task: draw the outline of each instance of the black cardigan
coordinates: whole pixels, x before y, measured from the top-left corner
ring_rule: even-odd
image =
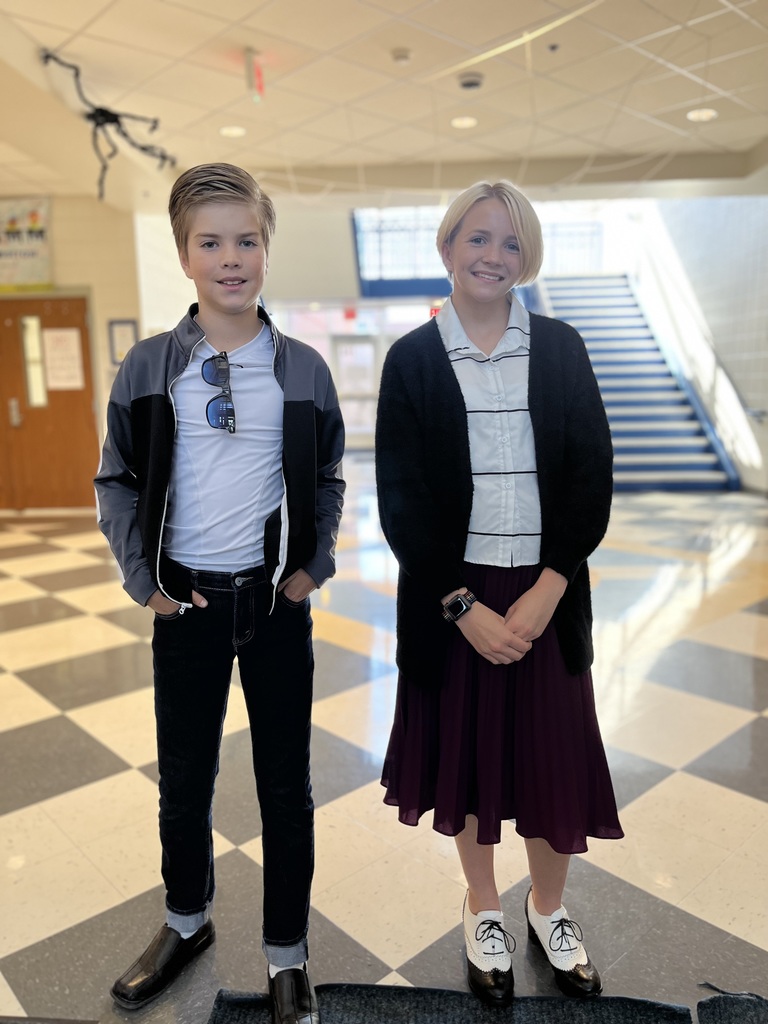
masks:
[[[397,613],[397,664],[413,682],[436,685],[441,677],[445,650],[455,625],[442,619],[440,598],[465,585],[463,559],[470,518],[473,491],[466,410],[461,391],[436,325],[433,319],[394,343],[383,367],[376,426],[376,468],[381,527],[400,565]],[[554,569],[569,581],[553,620],[566,665],[573,675],[587,670],[593,661],[592,618],[587,559],[606,533],[612,493],[612,446],[606,414],[584,343],[576,330],[560,321],[530,314],[529,406],[535,445],[542,519],[541,566]]]

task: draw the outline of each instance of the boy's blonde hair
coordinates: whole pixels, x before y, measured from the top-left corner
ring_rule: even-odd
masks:
[[[516,284],[523,285],[534,281],[541,267],[543,259],[543,242],[540,222],[530,202],[524,194],[508,180],[503,179],[495,183],[480,181],[460,193],[449,206],[438,230],[436,242],[438,251],[442,259],[444,246],[452,244],[468,211],[478,202],[491,198],[499,199],[507,207],[520,248],[521,262],[521,272]]]
[[[251,175],[240,167],[226,163],[210,163],[196,166],[183,173],[173,185],[169,200],[169,214],[177,250],[186,253],[191,216],[197,207],[210,203],[239,203],[254,207],[260,222],[263,243],[267,253],[276,222],[276,216],[273,203]]]

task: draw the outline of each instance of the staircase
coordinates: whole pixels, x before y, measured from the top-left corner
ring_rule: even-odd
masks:
[[[608,414],[614,446],[614,490],[722,490],[739,488],[737,477],[695,396],[674,376],[647,325],[625,276],[548,277],[544,282],[554,316],[573,325],[584,338]]]

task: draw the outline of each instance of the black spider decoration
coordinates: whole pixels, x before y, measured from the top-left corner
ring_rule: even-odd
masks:
[[[111,128],[128,144],[143,153],[158,160],[160,170],[166,165],[175,166],[176,159],[159,146],[137,142],[128,133],[123,124],[123,120],[140,121],[148,124],[150,133],[155,131],[159,124],[158,119],[113,111],[107,108],[94,106],[86,97],[82,89],[80,68],[76,65],[66,61],[51,51],[43,50],[41,56],[43,63],[48,64],[51,60],[72,72],[78,97],[89,110],[83,117],[92,124],[92,145],[101,166],[98,182],[98,196],[101,201],[104,197],[104,184],[110,161],[118,154],[118,148],[110,133]]]

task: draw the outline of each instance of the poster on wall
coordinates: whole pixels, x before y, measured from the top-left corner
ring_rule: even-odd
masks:
[[[85,386],[85,381],[82,357],[81,334],[78,328],[56,328],[42,331],[46,383],[49,391],[74,390],[82,390]]]
[[[49,237],[49,200],[44,198],[2,198],[0,202],[0,292],[16,292],[26,290],[43,289],[51,285]]]

